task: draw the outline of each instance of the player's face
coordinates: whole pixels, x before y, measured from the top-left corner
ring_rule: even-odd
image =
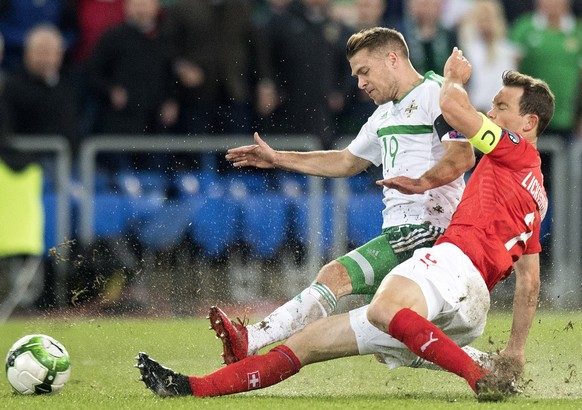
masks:
[[[502,87],[493,100],[492,108],[487,114],[492,121],[503,128],[520,133],[523,133],[523,128],[527,121],[527,117],[520,115],[519,105],[521,97],[523,94],[523,89],[518,87]]]
[[[396,99],[398,94],[398,85],[391,64],[389,56],[385,53],[381,51],[370,52],[367,48],[357,52],[350,60],[350,64],[352,71],[352,76],[356,77],[358,81],[358,87],[366,92],[376,105],[380,105]]]

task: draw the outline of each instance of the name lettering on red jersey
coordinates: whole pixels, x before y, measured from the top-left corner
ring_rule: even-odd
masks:
[[[533,172],[529,172],[527,176],[524,179],[521,184],[532,196],[539,208],[540,214],[542,219],[544,218],[547,211],[548,201],[544,194],[544,190],[542,185],[533,174]]]

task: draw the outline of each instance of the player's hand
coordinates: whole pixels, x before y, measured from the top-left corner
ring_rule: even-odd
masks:
[[[468,81],[471,75],[472,71],[472,67],[468,60],[464,56],[462,51],[456,47],[454,47],[452,52],[445,64],[444,69],[444,76],[450,78],[460,80],[464,84]]]
[[[274,168],[276,159],[277,152],[274,150],[260,138],[258,133],[254,132],[254,139],[256,144],[229,149],[224,157],[236,167],[246,167],[251,166],[259,168]]]
[[[397,177],[381,180],[376,181],[377,185],[386,187],[391,189],[395,189],[402,193],[407,195],[416,194],[421,194],[425,192],[429,187],[424,184],[422,179],[418,178],[411,178],[403,176],[397,176]]]
[[[512,352],[507,349],[505,349],[493,358],[493,371],[496,377],[497,377],[501,380],[505,380],[517,382],[522,377],[525,366],[525,357],[523,352]]]

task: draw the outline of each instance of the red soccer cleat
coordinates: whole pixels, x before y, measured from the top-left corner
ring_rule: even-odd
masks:
[[[222,355],[226,366],[248,357],[248,331],[244,322],[237,318],[238,323],[231,321],[225,313],[216,306],[212,306],[209,311],[210,328],[216,332],[216,337],[222,341],[223,347],[223,351]]]

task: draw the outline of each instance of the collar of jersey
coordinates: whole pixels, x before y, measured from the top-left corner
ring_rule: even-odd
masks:
[[[398,104],[406,98],[411,92],[424,83],[429,76],[434,75],[434,73],[433,71],[429,71],[425,73],[421,82],[412,88],[401,98],[397,100],[394,100],[393,104]]]

